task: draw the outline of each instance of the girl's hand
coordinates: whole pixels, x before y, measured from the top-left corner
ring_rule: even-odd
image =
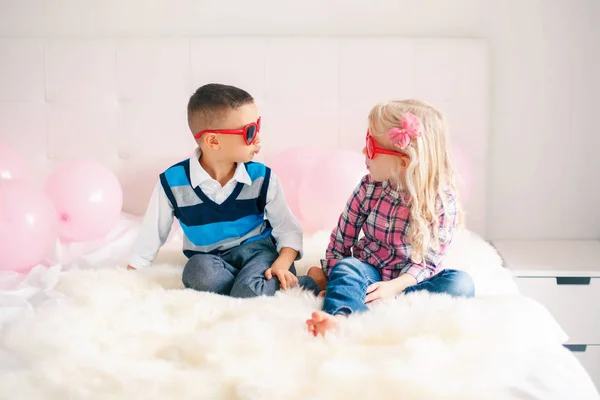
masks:
[[[416,284],[416,280],[412,275],[404,273],[392,280],[377,282],[371,285],[367,289],[367,295],[365,299],[365,304],[367,304],[377,300],[381,300],[393,297],[403,292],[407,288]]]
[[[393,281],[380,281],[382,282],[377,282],[371,285],[367,288],[367,295],[365,299],[365,305],[375,301],[382,300],[395,297],[399,293],[398,289],[398,285]]]

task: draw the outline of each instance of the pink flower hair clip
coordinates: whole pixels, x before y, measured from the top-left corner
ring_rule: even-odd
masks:
[[[395,146],[401,149],[405,149],[410,144],[411,140],[421,136],[420,126],[421,127],[420,121],[417,116],[411,113],[406,113],[402,115],[400,122],[400,127],[391,128],[388,132],[388,136],[389,138]]]

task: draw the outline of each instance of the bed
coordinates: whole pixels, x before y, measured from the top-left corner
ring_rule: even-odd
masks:
[[[568,338],[544,306],[520,294],[498,255],[486,241],[486,155],[489,119],[488,51],[485,41],[472,39],[334,38],[212,38],[69,40],[7,39],[0,50],[9,49],[14,72],[26,67],[38,80],[17,75],[3,79],[23,80],[26,97],[0,102],[0,128],[10,143],[29,156],[40,180],[58,161],[83,155],[102,161],[117,174],[124,190],[124,214],[109,235],[99,241],[59,246],[46,265],[36,266],[27,276],[0,272],[0,399],[152,399],[157,398],[308,399],[380,398],[408,399],[600,399],[588,374],[563,344]],[[185,126],[185,103],[192,89],[208,81],[228,82],[246,88],[255,96],[264,120],[264,153],[268,156],[288,147],[317,141],[322,148],[361,149],[367,109],[376,101],[396,97],[421,97],[446,110],[451,127],[453,147],[463,154],[462,184],[467,225],[453,241],[445,266],[468,271],[475,280],[477,298],[466,300],[418,293],[377,305],[367,314],[351,317],[327,338],[314,338],[305,331],[304,321],[322,300],[295,289],[270,298],[240,300],[182,289],[181,232],[175,229],[153,267],[139,271],[125,271],[127,255],[159,170],[190,154],[192,143]],[[328,242],[328,229],[305,235],[305,257],[297,265],[300,274],[319,261]],[[207,65],[201,61],[206,54],[224,63]],[[241,72],[236,60],[254,58]],[[307,129],[290,121],[309,121],[316,129]],[[34,140],[47,146],[29,147]]]
[[[305,330],[304,321],[322,300],[296,289],[273,297],[243,300],[185,290],[181,282],[182,259],[178,231],[172,235],[153,268],[135,272],[124,270],[127,253],[140,219],[126,215],[107,241],[82,249],[64,249],[71,257],[66,266],[36,267],[28,277],[3,275],[2,315],[0,398],[14,399],[229,398],[252,399],[356,398],[459,399],[590,399],[599,398],[591,380],[574,356],[561,345],[568,338],[544,306],[519,294],[509,272],[501,266],[501,260],[493,248],[472,231],[459,232],[450,250],[447,267],[467,270],[476,281],[477,297],[471,300],[416,294],[378,305],[368,314],[351,318],[325,339],[312,337]],[[297,266],[301,272],[317,260],[328,234],[320,231],[306,240],[307,258]]]

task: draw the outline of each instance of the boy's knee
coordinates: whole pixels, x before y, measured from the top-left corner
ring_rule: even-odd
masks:
[[[191,272],[187,269],[184,269],[182,276],[182,282],[185,288],[189,288],[199,290],[203,290],[203,289],[199,287],[201,282],[199,278],[196,273]]]
[[[210,291],[211,289],[210,280],[213,274],[210,272],[218,266],[213,257],[209,255],[198,254],[189,259],[184,268],[182,275],[182,282],[184,287],[194,289],[200,291]]]

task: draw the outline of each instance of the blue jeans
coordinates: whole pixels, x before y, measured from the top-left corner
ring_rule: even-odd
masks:
[[[381,281],[381,274],[376,268],[355,258],[350,257],[338,261],[330,272],[323,307],[323,311],[333,315],[340,314],[348,315],[352,313],[365,311],[369,308],[364,304],[367,288],[372,284]],[[404,290],[405,294],[423,290],[433,293],[443,293],[458,297],[474,297],[474,284],[472,279],[466,272],[455,270],[444,270],[436,275]]]
[[[274,263],[279,254],[271,236],[246,243],[228,250],[218,255],[214,254],[198,254],[191,257],[186,264],[183,271],[182,280],[185,287],[201,291],[210,292],[242,298],[247,298],[265,295],[272,296],[280,287],[280,281],[274,275],[270,281],[266,279],[264,273]],[[308,276],[298,276],[299,286],[316,294],[321,290],[314,280]],[[296,272],[293,263],[289,269],[295,276]]]

